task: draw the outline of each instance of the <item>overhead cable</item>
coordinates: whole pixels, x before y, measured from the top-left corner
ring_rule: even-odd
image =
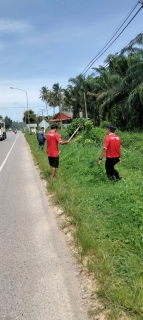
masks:
[[[109,41],[108,39],[108,42],[106,44],[99,52],[91,61],[87,66],[83,71],[82,74],[90,64],[91,63],[92,63],[93,60],[97,57],[98,57],[98,56],[106,47],[112,40],[115,36],[125,23],[133,12],[137,6],[139,2],[139,0],[125,19],[121,24],[121,26],[119,26],[117,30],[113,35]]]
[[[121,53],[123,49],[120,49],[119,52],[118,52],[113,56],[117,55],[116,56],[121,54]],[[109,65],[109,61],[108,63],[104,63],[103,66],[103,68],[105,68]],[[130,44],[132,40],[129,40],[131,41],[127,43],[124,47],[128,47]],[[94,75],[98,74],[100,72],[97,71],[93,73],[95,74]],[[143,30],[141,30],[142,28],[139,30],[141,31],[140,34],[143,34]],[[135,39],[138,35],[138,32],[135,37]],[[92,69],[94,69],[93,67]],[[96,69],[98,69],[97,67]]]
[[[97,56],[97,58],[95,57],[90,64],[86,69],[84,72],[82,72],[83,75],[86,74],[86,73],[97,60],[108,50],[111,46],[119,37],[124,31],[136,16],[142,8],[141,6],[140,8],[135,14],[132,18],[122,30],[118,35],[110,44],[101,54]]]
[[[115,41],[122,33],[127,27],[130,23],[135,17],[136,16],[143,6],[143,4],[140,8],[128,23],[118,35],[113,41],[113,39],[129,18],[137,6],[140,2],[140,0],[134,7],[128,15],[127,17],[121,25],[114,34],[111,38],[106,44],[99,52],[91,61],[83,71],[81,74],[85,74],[97,59],[105,52],[106,52],[106,51]],[[109,42],[110,44],[108,47]]]

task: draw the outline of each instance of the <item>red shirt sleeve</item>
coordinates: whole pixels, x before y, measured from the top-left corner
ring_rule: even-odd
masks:
[[[106,150],[108,148],[109,144],[109,140],[108,135],[104,140],[104,146],[103,146]]]
[[[60,135],[56,133],[55,136],[58,143],[61,141],[62,141],[61,136]]]

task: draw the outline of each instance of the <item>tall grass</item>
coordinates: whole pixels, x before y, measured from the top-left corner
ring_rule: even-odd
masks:
[[[48,189],[55,194],[54,201],[58,204],[62,206],[66,214],[71,216],[76,227],[75,238],[76,242],[82,247],[82,256],[88,256],[89,260],[88,264],[89,272],[93,272],[99,283],[99,288],[98,293],[101,298],[114,312],[119,310],[127,313],[130,319],[139,320],[143,319],[143,199],[143,133],[120,133],[123,145],[122,152],[122,161],[117,169],[124,178],[120,181],[115,183],[107,180],[105,173],[104,160],[100,168],[97,164],[101,149],[102,141],[99,137],[104,135],[104,130],[97,128],[97,143],[80,145],[74,141],[66,146],[60,146],[61,151],[60,156],[60,166],[55,180],[51,184],[50,177],[50,168],[47,160],[46,151],[37,151],[37,143],[35,135],[26,135],[26,138],[29,143],[36,162],[40,166],[41,173],[48,182]],[[112,314],[110,319],[115,319]],[[116,318],[119,319],[119,312]]]

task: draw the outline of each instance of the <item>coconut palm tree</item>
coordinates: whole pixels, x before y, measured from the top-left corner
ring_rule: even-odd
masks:
[[[44,101],[46,105],[47,115],[48,113],[48,103],[49,91],[48,87],[44,86],[40,89],[40,94],[39,98],[43,101]]]
[[[48,98],[49,91],[48,87],[44,86],[40,89],[40,96],[39,97],[42,101],[47,102]]]
[[[55,83],[54,85],[53,83],[52,89],[52,93],[55,103],[55,104],[59,106],[60,120],[61,128],[62,130],[62,109],[61,105],[62,99],[62,94],[63,90],[62,87],[60,87],[59,83]]]
[[[75,78],[70,78],[69,81],[73,88],[72,92],[74,97],[74,116],[79,117],[79,112],[82,111],[82,113],[83,117],[87,117],[87,113],[86,96],[86,91],[87,93],[86,86],[87,86],[85,76],[81,75],[80,75]]]

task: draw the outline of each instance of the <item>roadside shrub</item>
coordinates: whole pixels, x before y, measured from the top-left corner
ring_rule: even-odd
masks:
[[[117,135],[118,133],[121,139],[122,143],[122,145],[126,148],[134,148],[132,147],[137,148],[143,148],[143,145],[141,139],[141,133],[125,132],[117,131]]]
[[[74,119],[71,124],[70,123],[67,127],[67,132],[69,137],[72,135],[79,125],[81,121],[82,123],[83,121],[83,126],[80,127],[77,134],[80,134],[78,133],[84,130],[84,125],[85,121],[87,121],[86,119],[82,118],[76,118],[78,119]]]

